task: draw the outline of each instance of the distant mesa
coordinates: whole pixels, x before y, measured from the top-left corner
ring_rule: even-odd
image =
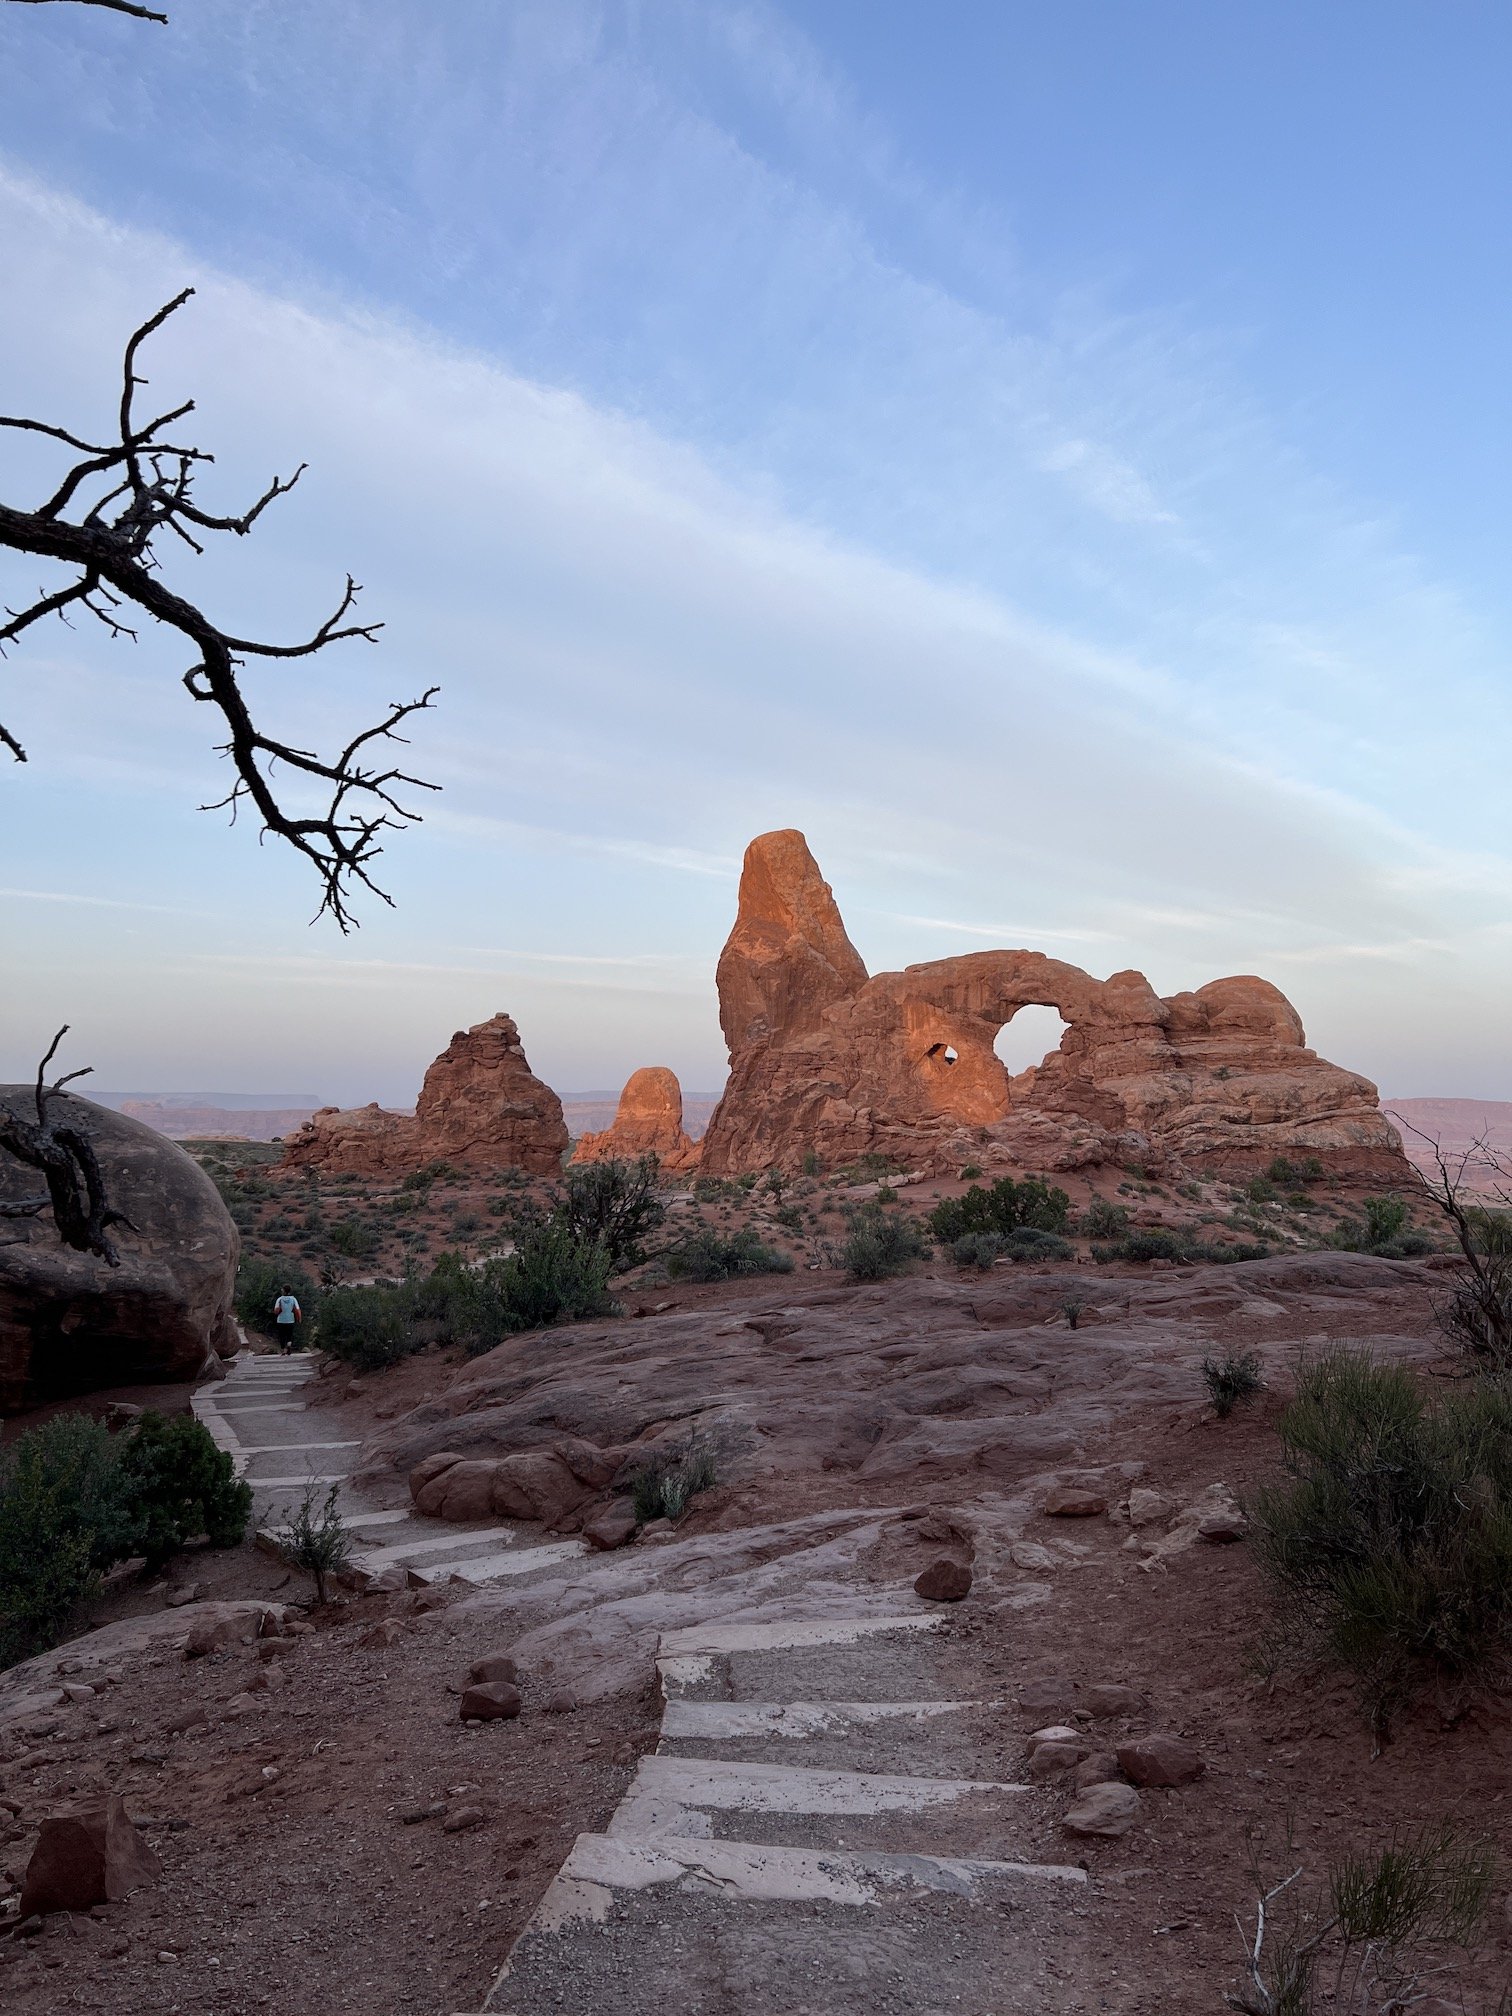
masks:
[[[1244,1176],[1279,1158],[1316,1158],[1334,1174],[1396,1184],[1411,1176],[1401,1143],[1369,1080],[1320,1058],[1307,1044],[1299,1015],[1275,985],[1255,976],[1229,977],[1162,999],[1137,970],[1101,979],[1032,950],[981,951],[870,977],[802,833],[791,829],[760,835],[746,851],[735,921],[716,968],[721,1024],[730,1058],[729,1080],[699,1142],[689,1137],[677,1075],[661,1065],[634,1072],[608,1126],[581,1136],[575,1158],[584,1163],[655,1153],[670,1173],[742,1174],[776,1168],[797,1174],[811,1158],[832,1169],[873,1154],[910,1168],[950,1174],[966,1163],[1054,1172],[1107,1164]],[[529,1069],[511,1018],[501,1014],[455,1038],[429,1071],[413,1118],[378,1108],[322,1109],[287,1144],[286,1164],[345,1173],[390,1175],[442,1158],[462,1168],[557,1172],[568,1140],[561,1102]],[[994,1051],[995,1040],[1020,1009],[1053,1007],[1066,1026],[1059,1047],[1037,1065],[1010,1075]]]
[[[675,1073],[664,1067],[645,1067],[634,1072],[621,1094],[613,1122],[604,1132],[584,1134],[577,1143],[573,1158],[575,1164],[634,1159],[653,1153],[667,1173],[688,1173],[698,1166],[700,1147],[684,1132],[682,1092]]]
[[[810,1153],[830,1167],[876,1153],[910,1167],[951,1170],[970,1160],[1057,1171],[1101,1163],[1182,1164],[1233,1175],[1262,1168],[1277,1155],[1314,1156],[1340,1174],[1399,1182],[1409,1174],[1398,1134],[1381,1112],[1375,1086],[1309,1050],[1298,1015],[1278,989],[1256,976],[1225,978],[1163,1000],[1135,970],[1100,981],[1075,967],[1028,950],[984,951],[869,977],[802,834],[791,829],[759,836],[746,851],[735,924],[718,965],[721,1020],[730,1056],[730,1079],[701,1146],[704,1172],[723,1175],[773,1167],[796,1171]],[[1060,1044],[1041,1064],[1011,1077],[994,1052],[994,1039],[1020,1008],[1052,1006],[1068,1026]]]
[[[295,1132],[319,1107],[316,1099],[291,1107],[229,1107],[168,1098],[158,1099],[124,1097],[115,1109],[175,1141],[218,1137],[269,1142]]]
[[[448,1047],[428,1068],[413,1117],[373,1105],[351,1110],[324,1108],[316,1112],[285,1145],[284,1166],[341,1174],[378,1176],[401,1174],[439,1160],[476,1172],[516,1167],[540,1176],[558,1173],[569,1140],[560,1100],[529,1068],[514,1020],[502,1013],[454,1035]]]

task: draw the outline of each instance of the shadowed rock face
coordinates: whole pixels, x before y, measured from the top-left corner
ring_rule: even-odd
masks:
[[[1299,1017],[1278,989],[1256,976],[1226,978],[1164,1000],[1133,970],[1100,981],[1080,969],[1030,951],[989,951],[922,964],[868,979],[802,835],[787,830],[755,839],[745,857],[736,923],[718,965],[721,1017],[731,1060],[730,1080],[702,1145],[702,1167],[713,1175],[800,1165],[809,1151],[830,1167],[872,1152],[925,1168],[949,1169],[968,1159],[1057,1171],[1102,1162],[1184,1163],[1221,1173],[1256,1170],[1277,1155],[1316,1156],[1337,1172],[1388,1181],[1407,1177],[1399,1136],[1380,1112],[1376,1087],[1308,1049]],[[1052,1005],[1068,1025],[1060,1047],[1040,1065],[1011,1078],[992,1049],[998,1033],[1020,1007]]]
[[[572,1156],[575,1163],[636,1159],[654,1153],[664,1173],[684,1173],[698,1166],[700,1148],[684,1131],[681,1087],[675,1073],[664,1067],[647,1067],[637,1070],[625,1084],[612,1125],[602,1132],[582,1135]]]
[[[70,1095],[69,1104],[94,1141],[112,1205],[126,1213],[135,1229],[119,1231],[119,1268],[62,1246],[47,1212],[34,1219],[0,1221],[0,1409],[106,1386],[194,1377],[210,1350],[233,1352],[237,1347],[231,1300],[239,1248],[237,1232],[212,1182],[186,1152],[134,1119]],[[0,1201],[14,1201],[37,1194],[38,1176],[0,1150]],[[21,1113],[33,1112],[30,1086],[4,1085],[0,1099]]]
[[[522,1169],[541,1176],[558,1174],[569,1139],[558,1096],[531,1072],[512,1018],[501,1013],[454,1036],[448,1048],[429,1066],[414,1116],[385,1111],[375,1104],[353,1110],[321,1109],[292,1138],[285,1149],[284,1166],[363,1175],[400,1174],[440,1159],[466,1169]]]

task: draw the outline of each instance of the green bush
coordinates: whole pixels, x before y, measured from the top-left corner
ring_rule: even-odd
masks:
[[[513,1254],[503,1261],[490,1262],[482,1272],[489,1291],[498,1295],[504,1318],[504,1333],[611,1314],[614,1306],[606,1287],[613,1268],[610,1252],[603,1244],[575,1236],[568,1224],[553,1217],[524,1230]],[[490,1349],[492,1343],[480,1341],[469,1350]]]
[[[54,1645],[76,1611],[96,1587],[100,1570],[128,1553],[129,1522],[114,1443],[104,1427],[79,1415],[61,1414],[24,1432],[0,1457],[0,1668]]]
[[[1264,1387],[1260,1358],[1255,1352],[1230,1352],[1219,1358],[1205,1357],[1200,1368],[1218,1418],[1227,1418],[1237,1405],[1249,1403]]]
[[[1271,1183],[1283,1190],[1295,1189],[1308,1183],[1321,1181],[1325,1173],[1321,1161],[1314,1155],[1295,1162],[1284,1156],[1276,1156],[1267,1168],[1266,1175]]]
[[[311,1337],[318,1348],[366,1373],[386,1368],[422,1347],[426,1340],[415,1332],[404,1291],[385,1286],[336,1287],[325,1294]]]
[[[124,1553],[144,1555],[151,1566],[160,1564],[203,1533],[215,1547],[233,1547],[242,1540],[252,1508],[253,1492],[249,1484],[236,1478],[232,1456],[219,1449],[203,1424],[190,1415],[167,1416],[148,1410],[118,1442],[120,1478],[130,1530]]]
[[[347,1219],[333,1222],[326,1233],[331,1248],[346,1257],[358,1260],[367,1259],[377,1250],[378,1238],[369,1226],[356,1219]]]
[[[929,1215],[928,1223],[936,1238],[950,1244],[974,1232],[1008,1235],[1021,1227],[1062,1234],[1068,1221],[1070,1198],[1064,1190],[1048,1186],[1042,1179],[1030,1176],[1017,1183],[1012,1178],[1002,1178],[987,1188],[974,1184],[959,1198],[942,1200]]]
[[[1432,1250],[1432,1241],[1425,1235],[1409,1229],[1408,1206],[1403,1199],[1392,1197],[1374,1197],[1364,1200],[1363,1221],[1345,1220],[1332,1233],[1330,1243],[1337,1248],[1391,1258],[1413,1257]]]
[[[1006,1249],[1007,1242],[1002,1235],[994,1232],[975,1232],[966,1234],[951,1243],[951,1257],[957,1267],[964,1269],[973,1268],[983,1271],[989,1270]]]
[[[554,1211],[573,1241],[585,1247],[600,1245],[608,1256],[611,1273],[621,1273],[646,1259],[646,1239],[665,1219],[665,1206],[656,1192],[658,1161],[652,1154],[633,1162],[609,1161],[569,1166],[564,1174],[562,1198]]]
[[[1129,1214],[1127,1208],[1095,1194],[1079,1218],[1076,1229],[1083,1236],[1100,1240],[1115,1240],[1126,1236],[1129,1226]]]
[[[101,1571],[136,1554],[158,1564],[202,1532],[220,1547],[237,1544],[251,1508],[251,1488],[235,1480],[230,1458],[217,1450],[205,1427],[187,1415],[168,1418],[148,1411],[121,1437],[81,1415],[61,1414],[24,1432],[0,1459],[0,1668],[54,1645],[95,1588]]]
[[[716,1474],[714,1454],[706,1445],[693,1441],[680,1451],[660,1451],[645,1460],[634,1473],[632,1484],[633,1501],[637,1518],[642,1523],[661,1518],[676,1520],[682,1515],[690,1498],[714,1485]]]
[[[239,1264],[234,1293],[235,1313],[245,1327],[264,1335],[271,1335],[274,1328],[273,1304],[276,1297],[286,1290],[293,1293],[300,1303],[306,1329],[313,1324],[320,1302],[320,1291],[311,1276],[295,1263],[262,1259],[244,1253]]]
[[[885,1211],[870,1203],[849,1214],[849,1232],[841,1250],[841,1262],[855,1280],[877,1280],[909,1272],[927,1254],[927,1245],[914,1221],[895,1212]]]
[[[1376,1364],[1366,1353],[1338,1348],[1302,1366],[1295,1398],[1280,1418],[1283,1477],[1257,1494],[1252,1510],[1256,1552],[1273,1586],[1285,1638],[1318,1650],[1356,1675],[1380,1729],[1402,1703],[1427,1684],[1466,1685],[1502,1671],[1512,1639],[1512,1392],[1500,1383],[1480,1382],[1431,1405],[1406,1369]]]
[[[793,1262],[789,1255],[764,1243],[755,1231],[747,1228],[725,1238],[712,1228],[700,1227],[667,1256],[666,1266],[670,1278],[703,1283],[770,1273],[792,1272]]]
[[[1112,1245],[1092,1247],[1092,1256],[1100,1265],[1119,1260],[1138,1263],[1162,1260],[1182,1264],[1228,1264],[1270,1258],[1273,1250],[1268,1244],[1254,1242],[1234,1245],[1199,1241],[1183,1233],[1162,1227],[1133,1233]]]

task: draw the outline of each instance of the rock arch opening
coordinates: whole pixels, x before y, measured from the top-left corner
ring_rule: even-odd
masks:
[[[1019,1009],[999,1031],[993,1045],[994,1053],[1012,1077],[1032,1066],[1037,1067],[1058,1048],[1068,1025],[1053,1006],[1032,1004]]]

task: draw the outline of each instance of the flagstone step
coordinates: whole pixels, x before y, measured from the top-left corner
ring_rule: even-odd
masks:
[[[696,1758],[716,1755],[727,1761],[797,1761],[807,1765],[872,1772],[919,1771],[934,1776],[995,1776],[1011,1742],[1016,1762],[1018,1746],[1003,1724],[1002,1702],[937,1700],[756,1702],[672,1700],[664,1704],[658,1753]]]
[[[791,1701],[926,1698],[934,1689],[930,1636],[947,1622],[943,1612],[917,1611],[705,1627],[664,1634],[656,1663],[666,1700],[787,1702]]]
[[[1086,1894],[1086,1873],[1075,1867],[920,1854],[854,1853],[662,1836],[650,1841],[581,1834],[520,1938],[483,2006],[490,2016],[536,2016],[555,2009],[595,2016],[643,2016],[664,2008],[695,2016],[909,2016],[948,2009],[952,2016],[1029,2016],[1065,2007],[1045,1963],[1044,1942],[1073,1930],[1066,1916]],[[1015,1978],[1004,1977],[1005,1944],[1017,1919],[1030,1935],[1014,1942]]]

